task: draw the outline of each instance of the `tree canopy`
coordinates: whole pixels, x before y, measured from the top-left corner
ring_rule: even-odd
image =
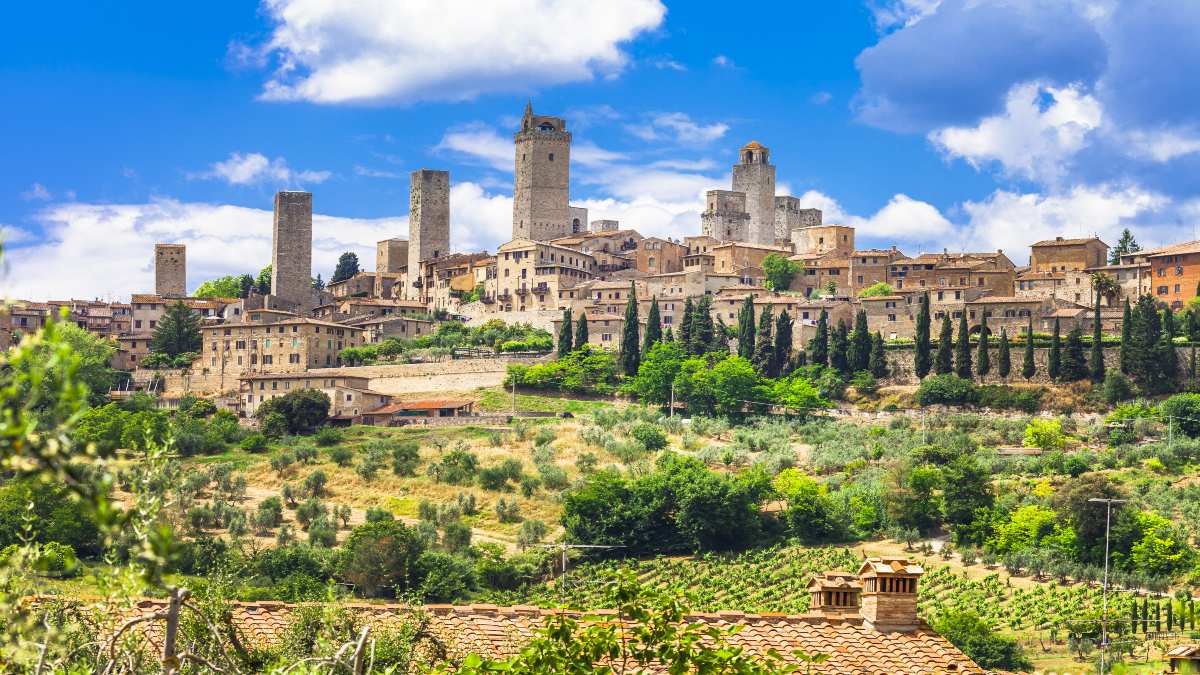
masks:
[[[802,264],[778,253],[771,253],[764,257],[761,265],[766,278],[766,284],[767,288],[778,291],[786,290],[790,287],[793,277],[804,269]]]

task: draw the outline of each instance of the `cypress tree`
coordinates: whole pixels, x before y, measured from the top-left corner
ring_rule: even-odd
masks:
[[[785,309],[775,321],[775,328],[771,369],[771,377],[778,377],[787,366],[791,358],[793,334],[793,322]]]
[[[1103,341],[1101,327],[1101,296],[1097,293],[1094,309],[1092,339],[1089,372],[1090,379],[1094,382],[1102,382],[1105,376]]]
[[[831,367],[839,373],[844,375],[849,373],[848,350],[848,331],[844,322],[839,320],[837,327],[833,332],[830,342],[829,358]]]
[[[1143,597],[1141,616],[1141,620],[1142,632],[1145,633],[1149,632],[1148,628],[1149,618],[1149,606],[1148,597]]]
[[[1036,367],[1034,359],[1034,342],[1032,316],[1030,316],[1025,338],[1024,351],[1022,369],[1022,376],[1027,380],[1031,379],[1036,373]]]
[[[1061,346],[1060,319],[1056,316],[1053,330],[1050,351],[1048,356],[1047,369],[1047,375],[1052,380],[1058,380],[1061,374]]]
[[[1129,351],[1131,343],[1132,317],[1131,306],[1127,297],[1124,302],[1124,306],[1119,351],[1119,371],[1128,375],[1130,364]]]
[[[574,339],[574,349],[579,349],[588,343],[589,339],[586,310],[581,312],[576,324]]]
[[[1136,633],[1138,625],[1138,606],[1136,602],[1131,603],[1131,632]]]
[[[935,372],[939,375],[947,374],[953,372],[953,364],[952,357],[953,353],[952,326],[949,313],[943,313],[942,322],[939,335],[938,349],[936,354],[935,365]]]
[[[718,315],[716,325],[714,326],[712,339],[706,350],[706,354],[713,352],[721,354],[729,354],[729,347],[728,342],[729,330],[722,318]]]
[[[152,336],[150,347],[151,351],[173,358],[181,354],[201,351],[202,341],[199,316],[179,300],[167,306],[167,307]]]
[[[760,317],[755,346],[754,356],[752,362],[755,368],[761,375],[768,376],[771,370],[774,348],[772,333],[773,316],[770,305],[766,305]]]
[[[1060,374],[1063,381],[1072,382],[1082,380],[1088,377],[1088,367],[1086,362],[1081,329],[1077,324],[1068,334],[1064,351],[1062,355],[1060,367]]]
[[[753,296],[748,293],[739,314],[737,334],[738,346],[738,355],[748,360],[752,359],[754,351],[755,323]]]
[[[981,381],[990,372],[991,368],[989,349],[989,330],[987,326],[987,318],[985,313],[981,320],[979,335],[979,341],[976,362],[976,371]]]
[[[851,372],[856,372],[868,370],[871,350],[871,335],[869,331],[865,310],[859,310],[855,318],[855,325],[850,337],[848,348],[847,357]]]
[[[690,297],[685,300],[682,319],[680,325],[680,330],[677,337],[684,351],[688,351],[690,344],[691,325],[694,317],[694,305]]]
[[[998,349],[997,372],[1001,379],[1007,381],[1011,371],[1011,365],[1010,344],[1006,333],[1006,329],[1002,327]]]
[[[707,352],[713,341],[715,331],[711,311],[712,296],[704,295],[695,303],[693,316],[690,326],[688,352],[694,355],[702,355]]]
[[[889,371],[887,366],[886,353],[883,339],[881,333],[877,331],[872,337],[872,345],[869,363],[869,370],[872,375],[877,378],[882,378],[887,377]]]
[[[656,296],[654,296],[648,311],[647,321],[644,338],[643,339],[642,354],[647,354],[652,346],[657,343],[662,341],[662,328],[660,311]]]
[[[927,291],[920,296],[918,313],[916,323],[914,366],[917,377],[923,379],[930,371],[932,367],[932,358],[930,343],[930,329],[931,325],[930,308],[930,299]]]
[[[572,310],[569,308],[564,310],[561,323],[557,344],[558,357],[561,358],[571,351],[573,344],[573,325]]]
[[[959,377],[965,379],[972,379],[973,375],[972,359],[969,341],[969,330],[965,310],[960,316],[955,347],[955,374]]]
[[[1166,608],[1166,624],[1168,632],[1172,631],[1174,623],[1173,618],[1173,600],[1169,599],[1168,598]]]
[[[1161,312],[1161,319],[1162,329],[1171,341],[1175,338],[1177,334],[1173,312],[1168,308],[1164,307]]]
[[[620,360],[623,372],[630,377],[635,376],[640,365],[639,326],[639,315],[635,287],[631,281],[630,291],[624,315],[623,333],[620,348]]]
[[[829,344],[828,313],[823,308],[816,323],[814,338],[809,342],[808,356],[812,364],[822,366],[828,366]]]

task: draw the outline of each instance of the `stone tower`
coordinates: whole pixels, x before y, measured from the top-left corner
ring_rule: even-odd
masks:
[[[775,166],[769,163],[769,149],[753,140],[739,150],[739,163],[733,166],[732,179],[732,190],[746,194],[746,210],[750,216],[748,242],[763,245],[773,245],[776,239],[775,222]]]
[[[187,296],[186,287],[186,247],[182,244],[155,244],[155,293],[162,298],[182,298]]]
[[[393,238],[377,242],[376,253],[376,264],[375,269],[377,273],[398,273],[406,269],[408,261],[408,241],[400,238]]]
[[[408,274],[410,279],[419,278],[419,262],[448,255],[450,251],[450,223],[449,196],[450,180],[448,171],[421,169],[411,173],[408,254]]]
[[[272,261],[271,294],[288,303],[294,303],[300,310],[312,304],[313,295],[311,278],[312,268],[312,192],[280,191],[275,195],[272,240]]]
[[[562,118],[534,115],[531,104],[527,104],[519,131],[514,135],[515,155],[513,238],[526,238],[543,241],[568,235],[572,232],[569,200],[569,167],[571,136]]]
[[[702,234],[724,242],[749,242],[749,229],[751,220],[746,208],[747,195],[739,191],[709,190],[706,194],[706,208],[701,217],[701,228]]]

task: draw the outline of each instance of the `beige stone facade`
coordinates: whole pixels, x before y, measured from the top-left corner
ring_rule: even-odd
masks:
[[[320,368],[340,365],[339,353],[343,348],[363,345],[363,330],[330,322],[298,317],[263,323],[225,324],[201,328],[203,343],[201,357],[193,366],[193,382],[203,381],[211,391],[227,391],[236,387],[237,380],[245,375],[255,373],[273,374],[302,372],[311,368]],[[248,321],[254,321],[257,312],[247,312]]]
[[[855,251],[855,231],[853,227],[831,224],[826,224],[803,227],[792,230],[791,240],[796,254],[804,254],[821,256],[832,253],[844,256],[850,256]]]
[[[392,396],[368,389],[369,378],[343,375],[309,374],[305,373],[291,374],[256,374],[243,376],[239,382],[239,395],[242,405],[242,410],[247,417],[253,417],[262,403],[293,391],[314,390],[323,391],[331,400],[330,417],[336,419],[348,419],[381,407],[391,402]]]
[[[514,137],[515,157],[513,208],[513,240],[528,239],[536,241],[549,241],[572,233],[569,205],[569,169],[571,137],[562,118],[534,115],[531,105],[526,107],[520,128]]]
[[[1030,272],[1049,272],[1078,271],[1105,265],[1107,261],[1109,246],[1096,237],[1068,239],[1061,236],[1051,240],[1040,241],[1031,245]]]
[[[422,262],[450,255],[450,179],[448,171],[421,169],[410,174],[410,198],[408,256],[407,269],[411,277]]]
[[[775,166],[770,163],[770,150],[756,141],[751,141],[739,150],[739,162],[732,167],[732,190],[744,195],[745,210],[749,217],[745,238],[726,240],[771,246],[775,245],[775,193],[776,173]]]
[[[529,239],[516,239],[501,246],[497,252],[496,294],[488,305],[491,311],[517,311],[563,309],[568,305],[560,299],[561,293],[595,277],[597,264],[594,257],[578,250]]]
[[[687,249],[685,245],[677,241],[655,237],[649,237],[642,240],[638,243],[635,258],[635,268],[639,271],[648,274],[657,274],[679,272],[683,271],[683,262]]]

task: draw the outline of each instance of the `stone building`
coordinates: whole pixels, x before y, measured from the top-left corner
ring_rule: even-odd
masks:
[[[369,378],[331,373],[306,372],[302,373],[248,373],[239,379],[239,396],[241,400],[243,415],[252,418],[264,402],[294,391],[305,390],[316,390],[325,393],[330,399],[329,417],[334,420],[348,420],[365,412],[379,408],[391,402],[392,396],[369,389]]]
[[[495,295],[488,304],[491,311],[517,311],[563,309],[567,305],[560,300],[561,293],[595,277],[597,265],[593,256],[576,249],[528,239],[516,239],[499,246],[496,257]]]
[[[794,245],[793,232],[803,228],[820,226],[822,222],[822,210],[813,208],[805,209],[800,207],[800,199],[792,196],[776,196],[774,200],[775,208],[775,245],[785,246]]]
[[[513,239],[528,239],[536,241],[546,241],[573,233],[569,203],[569,168],[571,137],[562,118],[534,115],[531,104],[527,104],[518,132],[514,135],[515,153],[513,224]]]
[[[362,329],[364,344],[377,344],[389,338],[415,339],[432,333],[434,324],[431,320],[414,318],[402,315],[385,315],[360,316],[342,321],[345,325]]]
[[[595,233],[619,230],[620,228],[620,224],[618,220],[612,220],[603,219],[599,220],[595,220],[590,222],[590,231]]]
[[[377,242],[376,249],[376,263],[375,268],[376,282],[373,292],[374,297],[386,297],[390,295],[394,284],[407,271],[408,259],[408,241],[400,238],[393,238]]]
[[[1200,286],[1200,241],[1190,241],[1144,252],[1144,258],[1148,266],[1143,271],[1145,280],[1143,284],[1155,299],[1166,304],[1174,310],[1181,309],[1186,301],[1197,295],[1197,290]]]
[[[1031,245],[1030,263],[1029,268],[1031,272],[1040,273],[1049,272],[1078,271],[1105,265],[1107,260],[1109,246],[1097,237],[1067,239],[1060,236],[1052,240],[1039,241]]]
[[[886,296],[878,296],[859,298],[857,302],[866,315],[868,328],[872,332],[879,332],[884,339],[910,338],[915,335],[915,326],[916,310],[914,305],[908,301],[914,294],[901,295],[894,294]]]
[[[169,244],[159,243],[154,246],[155,260],[155,293],[161,297],[180,298],[187,296],[186,283],[186,246],[182,244]]]
[[[1015,288],[1016,267],[1002,251],[973,253],[951,253],[945,251],[939,254],[923,253],[914,258],[900,257],[891,262],[888,273],[889,283],[897,290],[907,290],[970,286],[987,289],[992,295],[1013,296]]]
[[[701,215],[701,235],[721,241],[735,241],[746,242],[750,241],[751,217],[747,210],[747,196],[743,192],[723,190],[708,190],[706,194],[706,209]]]
[[[766,257],[772,254],[787,257],[791,254],[790,249],[768,245],[737,242],[727,242],[714,246],[711,250],[714,271],[718,273],[735,274],[747,278],[763,278],[762,264]]]
[[[364,297],[370,297],[375,296],[375,290],[378,286],[389,292],[396,279],[397,275],[385,275],[381,277],[378,273],[366,272],[359,272],[341,281],[328,283],[325,290],[335,298]]]
[[[450,254],[450,180],[448,171],[422,169],[411,173],[410,179],[410,203],[407,271],[410,277],[419,269],[420,263]]]
[[[573,234],[585,233],[589,231],[588,209],[583,207],[570,206],[568,207],[571,225],[570,232]]]
[[[363,329],[304,317],[284,318],[284,313],[256,310],[245,313],[246,322],[239,324],[230,323],[203,327],[201,331],[203,342],[201,356],[193,366],[193,382],[200,391],[224,392],[236,388],[239,378],[250,373],[295,373],[314,368],[341,366],[339,355],[342,349],[363,345]]]
[[[826,255],[831,253],[847,256],[851,255],[855,249],[855,231],[854,227],[830,224],[818,224],[799,227],[791,231],[791,240],[796,254],[803,255]]]
[[[848,274],[850,295],[856,295],[863,290],[876,284],[889,282],[888,271],[892,262],[904,255],[894,246],[889,249],[876,249],[856,250],[847,258],[849,265]]]
[[[649,274],[655,274],[677,272],[683,271],[683,261],[687,250],[686,246],[677,241],[655,237],[647,237],[639,242],[636,250],[635,261],[636,270]]]
[[[272,236],[272,263],[271,294],[298,309],[305,310],[313,305],[312,272],[312,192],[280,191],[275,194]]]
[[[774,245],[776,239],[775,220],[775,166],[769,162],[769,149],[754,140],[739,149],[739,162],[732,167],[732,190],[741,193],[745,196],[745,210],[749,216],[747,237],[733,240],[762,245]]]
[[[803,254],[791,256],[791,260],[803,263],[803,269],[793,277],[789,289],[802,293],[807,297],[817,295],[847,296],[851,294],[850,281],[850,258],[835,252],[830,252],[823,255]]]

